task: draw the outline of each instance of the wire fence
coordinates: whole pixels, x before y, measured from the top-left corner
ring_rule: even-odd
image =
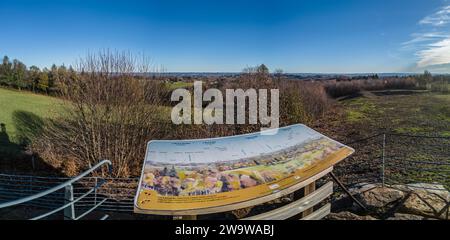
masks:
[[[346,143],[356,150],[355,154],[335,166],[335,174],[348,188],[355,185],[376,184],[387,184],[391,185],[398,184],[421,183],[442,184],[445,188],[450,189],[450,137],[437,137],[410,135],[405,134],[381,133],[362,139]],[[95,186],[100,181],[104,181],[103,187],[85,197],[76,204],[76,211],[81,211],[92,208],[102,199],[108,199],[96,209],[101,211],[125,213],[133,212],[133,200],[138,184],[138,178],[109,178],[87,177],[73,184],[74,198],[80,197]],[[43,191],[69,180],[71,178],[44,177],[38,176],[27,176],[0,174],[0,203],[6,202],[29,196]],[[43,197],[26,203],[30,206],[49,209],[61,206],[64,202],[64,191],[60,190]]]
[[[137,188],[138,178],[109,178],[87,177],[73,184],[74,198],[80,197],[95,186],[101,181],[104,181],[103,186],[79,201],[76,206],[76,211],[82,211],[93,207],[102,199],[107,199],[102,205],[98,207],[98,210],[118,212],[129,212],[133,211],[133,198]],[[39,176],[24,176],[0,174],[0,203],[11,201],[38,193],[67,181],[72,178],[41,177]],[[53,208],[60,206],[64,203],[64,188],[41,198],[32,201],[26,204],[28,205],[41,208]]]
[[[78,220],[90,214],[105,202],[108,198],[95,199],[95,204],[86,208],[81,212],[75,210],[75,205],[90,198],[91,194],[97,193],[105,181],[102,180],[98,181],[96,180],[90,188],[82,184],[84,191],[81,195],[75,195],[73,186],[81,180],[103,166],[106,165],[111,173],[111,161],[107,160],[102,160],[94,166],[75,177],[54,185],[48,182],[62,179],[58,178],[54,178],[49,181],[44,181],[42,177],[34,177],[40,179],[34,179],[30,176],[18,176],[17,178],[11,175],[3,175],[10,179],[3,184],[3,190],[7,192],[6,196],[14,195],[15,198],[4,202],[0,202],[0,210],[4,211],[5,209],[18,207],[22,205],[32,206],[40,209],[37,211],[32,211],[38,216],[29,217],[25,217],[34,220],[44,219],[50,217],[57,217],[56,213],[64,212],[64,219]],[[28,177],[26,184],[17,184],[17,179]],[[50,208],[50,211],[43,212],[36,214],[41,210]],[[26,196],[19,196],[24,191],[28,192]],[[105,215],[100,219],[106,219],[109,215]],[[32,193],[33,189],[37,189],[37,193]],[[64,191],[63,196],[61,196],[61,191]],[[39,200],[41,205],[36,204]],[[61,199],[65,200],[60,203]],[[21,209],[27,212],[26,209]]]
[[[450,189],[450,137],[444,136],[429,136],[389,133],[378,134],[356,141],[347,144],[356,150],[355,154],[338,164],[335,168],[335,174],[349,187],[356,185],[373,184],[381,183],[390,185],[420,183],[437,184],[441,185],[447,189]]]
[[[419,183],[440,184],[448,190],[450,189],[450,137],[422,136],[402,134],[388,134],[386,138],[384,173],[384,182],[391,185],[398,184]]]
[[[381,172],[383,147],[383,134],[376,134],[368,137],[347,143],[345,144],[355,149],[355,153],[335,166],[334,171],[335,174],[347,187],[359,184],[371,184],[381,182],[382,180]]]

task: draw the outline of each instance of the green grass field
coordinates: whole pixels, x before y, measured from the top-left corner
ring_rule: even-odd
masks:
[[[356,126],[351,126],[362,131],[367,131],[368,135],[384,131],[389,131],[399,133],[418,134],[444,136],[448,136],[450,131],[450,94],[432,93],[422,93],[398,94],[394,91],[390,91],[390,94],[383,95],[367,94],[365,96],[343,101],[342,103],[345,108],[347,115],[345,121]]]
[[[188,88],[193,86],[193,83],[190,83],[179,81],[180,82],[166,83],[165,86],[168,90],[174,90],[180,88]]]
[[[448,147],[450,143],[450,139],[446,138],[450,136],[450,94],[444,94],[436,92],[381,91],[366,93],[359,97],[342,101],[346,116],[340,120],[345,126],[341,126],[347,133],[356,128],[360,138],[384,132],[391,132],[395,134],[420,135],[432,136],[436,138],[393,136],[388,135],[386,145],[385,153],[387,164],[386,178],[393,183],[397,181],[405,183],[419,182],[428,183],[439,183],[450,189],[450,183],[448,175],[450,172]],[[381,138],[376,138],[371,142],[363,142],[355,147],[357,152],[352,158],[359,158],[361,162],[365,163],[381,153]],[[353,136],[349,141],[355,140]],[[365,153],[370,153],[368,157]]]
[[[0,123],[5,124],[7,134],[11,142],[18,143],[19,139],[17,138],[18,132],[21,128],[20,123],[17,119],[23,117],[30,117],[39,118],[42,120],[56,117],[62,112],[62,101],[56,98],[42,95],[34,94],[29,92],[23,91],[9,90],[0,88]],[[25,121],[28,119],[21,119]]]

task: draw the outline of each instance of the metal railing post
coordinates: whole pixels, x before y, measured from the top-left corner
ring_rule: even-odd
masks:
[[[32,181],[33,183],[32,178],[30,175],[28,178],[28,186],[27,190],[28,188],[28,192],[31,196],[32,192]]]
[[[384,189],[385,185],[385,155],[386,139],[386,135],[384,132],[383,136],[382,151],[382,174],[381,172],[382,176],[382,186]]]
[[[34,153],[32,153],[31,160],[32,165],[32,169],[35,170],[35,157]]]
[[[74,201],[73,185],[71,184],[66,186],[65,187],[65,192],[64,190],[65,195],[65,199],[64,203],[67,204]],[[75,213],[74,204],[72,204],[70,205],[64,209],[64,220],[74,220],[75,218]]]
[[[95,181],[94,185],[95,189],[94,194],[94,207],[97,203],[97,189],[98,181],[97,177],[94,177]]]

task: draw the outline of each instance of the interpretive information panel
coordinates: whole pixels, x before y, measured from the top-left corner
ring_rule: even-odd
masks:
[[[194,140],[152,141],[148,143],[146,155],[138,190],[135,199],[135,211],[140,213],[159,214],[174,214],[178,211],[192,211],[213,208],[220,212],[220,207],[227,207],[273,194],[299,183],[332,166],[352,154],[354,150],[319,133],[303,125],[294,125],[279,129],[275,135],[266,135],[257,133],[221,138]]]

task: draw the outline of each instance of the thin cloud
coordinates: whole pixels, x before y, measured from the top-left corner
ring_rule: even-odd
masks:
[[[434,42],[450,37],[450,35],[443,32],[428,32],[426,33],[416,33],[411,35],[412,39],[406,42],[402,42],[402,49],[406,50],[409,49],[415,49],[419,47],[424,47],[431,42]]]
[[[446,25],[446,24],[450,23],[450,5],[448,5],[443,7],[439,10],[439,11],[431,15],[426,17],[419,22],[419,24],[423,25],[442,26]]]
[[[423,28],[421,33],[415,33],[411,35],[411,40],[403,43],[401,49],[404,50],[414,51],[417,58],[415,70],[430,68],[430,69],[441,68],[447,68],[446,72],[450,71],[450,48],[450,31],[449,27],[450,23],[450,5],[446,5],[439,9],[437,12],[422,19],[419,23]]]
[[[417,64],[419,68],[427,67],[428,66],[448,64],[450,63],[450,36],[449,38],[439,41],[435,43],[429,44],[428,48],[420,51],[416,54],[418,55],[420,60],[419,60]]]

